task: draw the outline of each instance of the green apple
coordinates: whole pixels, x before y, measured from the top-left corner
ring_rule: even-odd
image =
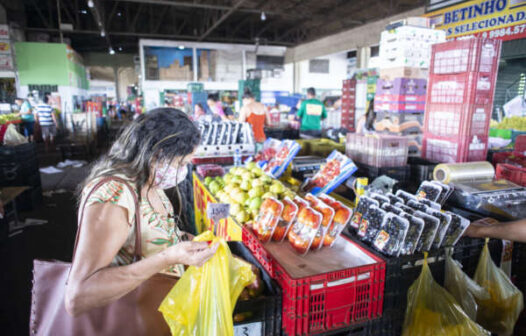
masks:
[[[232,197],[235,202],[240,204],[244,204],[244,203],[248,198],[247,194],[245,192],[241,191],[239,192],[232,193],[231,197]]]
[[[254,188],[259,187],[264,185],[264,182],[259,178],[252,181],[252,187]]]
[[[244,211],[240,211],[240,212],[236,214],[235,219],[238,223],[244,223],[248,220],[248,216],[246,212]]]
[[[280,182],[274,182],[270,187],[270,192],[272,192],[276,194],[280,194],[284,192],[285,190],[283,186]]]
[[[245,172],[241,174],[241,178],[245,181],[251,181],[253,178],[253,176],[251,172],[247,171],[248,172]]]
[[[291,200],[293,200],[296,195],[295,193],[289,190],[286,190],[283,194],[284,198],[287,197]]]
[[[221,186],[217,181],[212,181],[209,185],[210,192],[215,195],[216,194],[220,191],[222,187]]]
[[[245,191],[249,191],[247,190],[251,189],[251,184],[249,180],[245,180],[240,184],[240,188]]]
[[[239,212],[244,211],[244,207],[239,204],[231,204],[230,207],[229,214],[232,216],[236,216]]]
[[[235,184],[227,184],[223,189],[224,192],[229,193],[235,188],[238,186]]]
[[[248,169],[247,169],[243,167],[238,167],[236,171],[236,175],[239,176],[246,172],[248,172]]]
[[[255,169],[253,168],[257,168],[257,164],[255,162],[251,161],[252,162],[248,162],[246,165],[246,168],[250,170]]]
[[[231,182],[232,183],[241,184],[242,180],[241,176],[237,175],[236,175],[232,177]]]
[[[273,198],[277,198],[277,195],[275,193],[271,192],[266,192],[262,197],[262,199],[266,199],[271,197]]]
[[[271,181],[273,181],[271,177],[267,175],[263,175],[259,178],[264,182],[262,183],[269,184],[273,182]]]
[[[252,169],[251,170],[252,174],[253,174],[257,177],[263,176],[265,174],[263,170],[261,168],[257,167]]]
[[[207,187],[213,180],[212,177],[209,176],[204,179],[204,183]]]
[[[224,187],[225,183],[222,177],[218,176],[216,177],[215,177],[214,181],[218,182],[222,187],[223,185]]]
[[[260,197],[264,194],[264,190],[262,186],[258,186],[256,187],[252,187],[248,192],[249,197],[252,198],[256,197]]]
[[[225,180],[225,184],[229,184],[231,182],[233,175],[230,173],[225,174],[223,177],[224,182]]]
[[[259,210],[261,206],[262,202],[262,198],[258,197],[255,197],[250,199],[249,209],[252,210]]]

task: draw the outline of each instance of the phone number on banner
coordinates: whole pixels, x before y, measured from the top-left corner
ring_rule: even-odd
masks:
[[[511,40],[525,38],[526,36],[526,24],[521,24],[515,26],[504,28],[497,29],[476,34],[477,36],[485,38],[489,38],[505,40]]]

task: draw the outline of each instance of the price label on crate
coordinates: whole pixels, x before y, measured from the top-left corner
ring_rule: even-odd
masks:
[[[216,203],[209,202],[207,205],[207,217],[212,220],[216,222],[217,222],[222,219],[224,219],[228,217],[229,213],[230,204]]]
[[[261,336],[262,334],[261,329],[262,331],[262,322],[253,322],[255,323],[251,323],[239,325],[235,325],[234,328],[234,336]]]

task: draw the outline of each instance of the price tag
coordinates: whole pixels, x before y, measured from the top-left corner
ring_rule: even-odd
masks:
[[[229,213],[230,204],[216,203],[209,202],[207,205],[207,217],[212,220],[216,222],[220,220],[228,217]]]
[[[261,336],[262,334],[262,322],[253,322],[255,323],[251,323],[239,325],[235,325],[234,328],[234,336]]]

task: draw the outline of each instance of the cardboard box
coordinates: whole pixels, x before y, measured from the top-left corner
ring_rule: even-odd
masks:
[[[380,102],[375,99],[375,103],[374,108],[375,112],[391,112],[400,114],[413,113],[425,113],[425,102]]]
[[[420,96],[424,96],[425,101],[425,97],[427,88],[427,79],[401,78],[396,78],[393,80],[381,79],[381,78],[377,80],[376,89],[376,95],[405,95]]]
[[[428,70],[416,67],[411,67],[403,66],[399,67],[380,69],[380,78],[387,80],[395,80],[393,79],[404,77],[404,78],[427,79],[429,75],[429,71]]]

